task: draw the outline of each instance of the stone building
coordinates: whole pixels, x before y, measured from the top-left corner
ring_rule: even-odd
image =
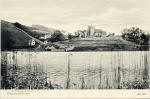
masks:
[[[77,30],[77,32],[75,32],[75,35],[81,38],[95,37],[103,37],[107,35],[107,33],[101,29],[95,29],[95,27],[93,26],[88,26],[87,30]]]
[[[89,37],[94,36],[95,28],[94,26],[88,26],[87,33],[88,38]]]

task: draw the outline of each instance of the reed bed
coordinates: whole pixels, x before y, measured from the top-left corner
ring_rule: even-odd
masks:
[[[104,52],[96,53],[94,57],[91,52],[91,54],[86,54],[86,52],[83,56],[85,55],[83,64],[78,64],[78,60],[74,59],[76,53],[63,53],[64,61],[62,58],[62,60],[65,64],[64,66],[60,66],[61,68],[58,67],[51,64],[55,62],[51,60],[51,57],[48,62],[44,63],[45,59],[42,61],[37,60],[42,58],[39,56],[41,55],[37,54],[41,52],[34,53],[36,52],[8,52],[4,51],[6,52],[2,52],[1,59],[1,75],[2,73],[1,88],[4,89],[149,89],[150,87],[150,77],[149,79],[150,73],[150,53],[149,51],[133,52],[109,52],[109,57],[110,58],[106,58],[105,56],[107,52],[103,54],[103,53]],[[56,62],[60,65],[58,60],[56,57],[55,63]],[[51,55],[54,59],[55,58],[55,54]],[[79,59],[81,55],[76,55]],[[96,66],[92,63],[97,63],[97,65]],[[98,60],[94,61],[92,61],[96,59]],[[24,64],[22,63],[20,62],[24,62]],[[77,63],[76,65],[75,67],[75,63]]]

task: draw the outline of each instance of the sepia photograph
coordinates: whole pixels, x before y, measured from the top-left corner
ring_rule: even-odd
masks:
[[[150,52],[139,52],[141,51],[135,52],[101,52],[97,53],[85,52],[86,53],[80,52],[76,53],[48,52],[24,52],[19,51],[15,52],[2,52],[2,63],[1,65],[2,69],[1,74],[2,72],[2,80],[1,84],[3,89],[82,89],[137,89],[150,89],[150,78],[149,80],[150,72]]]
[[[2,9],[1,32],[1,47],[2,51],[40,51],[63,52],[71,52],[88,51],[92,52],[103,51],[148,51],[150,43],[149,41],[150,37],[150,18],[149,20],[150,15],[150,11],[149,0],[80,0],[33,0],[2,0]]]
[[[65,99],[69,96],[65,93],[67,90],[70,95],[72,94],[73,98],[78,95],[82,97],[87,98],[94,99],[93,94],[97,97],[105,98],[111,98],[124,99],[120,96],[122,92],[126,93],[123,98],[134,98],[132,95],[139,99],[141,98],[145,99],[149,96],[148,92],[150,92],[150,0],[1,0],[1,54],[1,78],[0,91],[6,91],[5,96],[14,94],[17,98],[16,94],[24,94],[26,97],[28,93],[33,96],[44,95],[38,99],[40,99],[53,94],[54,93],[59,94],[55,97]],[[34,91],[37,91],[37,95],[33,95]],[[116,89],[119,94],[115,91]]]

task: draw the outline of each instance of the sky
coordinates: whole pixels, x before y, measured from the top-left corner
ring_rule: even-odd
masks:
[[[29,25],[30,26],[34,24],[39,25],[43,25],[50,28],[61,29],[65,30],[72,33],[79,29],[87,29],[87,25],[92,25],[96,28],[98,29],[102,29],[109,33],[110,32],[117,33],[115,34],[120,34],[120,31],[125,28],[129,28],[135,26],[136,26],[146,31],[150,31],[150,0],[1,0],[1,4],[2,6],[1,8],[2,20],[4,20],[12,22],[19,22],[25,25]]]

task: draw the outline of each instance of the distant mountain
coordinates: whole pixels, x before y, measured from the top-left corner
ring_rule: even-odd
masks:
[[[46,34],[46,32],[52,34],[57,30],[59,29],[50,28],[40,25],[32,25],[32,27],[36,30],[32,30],[35,31],[42,32],[43,31],[44,33],[44,30]],[[68,33],[67,31],[63,30],[58,30],[65,35],[69,34]]]
[[[1,49],[4,50],[9,50],[19,48],[19,49],[22,48],[29,48],[28,43],[31,38],[27,35],[25,34],[21,31],[16,28],[13,23],[8,22],[3,20],[1,20]]]
[[[19,23],[18,22],[14,23],[15,26],[23,30],[23,31],[27,32],[28,34],[38,39],[40,36],[44,34],[52,34],[53,33],[53,31],[48,30],[48,28],[45,27],[45,28],[41,28],[42,26],[40,27],[36,25],[36,26],[35,25],[30,27],[30,26],[26,26]],[[43,26],[44,27],[44,26]]]
[[[53,34],[54,32],[55,30],[56,32],[56,29],[50,28],[44,27],[46,26],[38,25],[32,25],[32,26],[35,30],[43,32],[42,31],[44,32],[44,30],[46,34],[46,32],[49,33]]]
[[[65,35],[68,33],[64,30],[61,30],[52,28],[48,28],[44,26],[40,25],[33,25],[30,27],[31,26],[26,26],[21,24],[17,22],[13,24],[15,25],[15,26],[25,31],[26,32],[30,35],[36,38],[37,38],[42,35],[44,34],[49,35],[53,34],[56,30],[62,31],[60,32],[63,33]]]

